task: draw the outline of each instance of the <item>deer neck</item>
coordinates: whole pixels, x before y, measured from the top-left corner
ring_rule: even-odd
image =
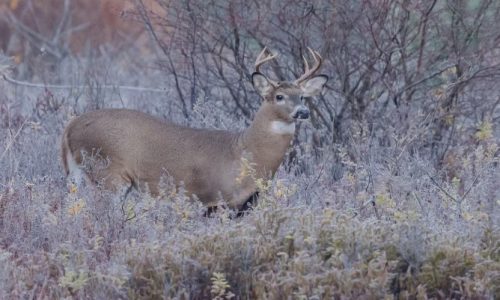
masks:
[[[255,163],[255,168],[258,176],[263,178],[269,176],[273,176],[283,159],[294,135],[295,129],[295,123],[280,119],[275,116],[272,111],[262,106],[256,114],[252,124],[245,130],[241,133],[240,146],[244,155],[249,155],[252,162]]]

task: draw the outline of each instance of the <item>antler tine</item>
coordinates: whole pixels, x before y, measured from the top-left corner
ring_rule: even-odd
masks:
[[[304,74],[299,77],[295,82],[298,84],[312,76],[312,75],[318,71],[321,66],[322,62],[322,58],[320,54],[316,51],[309,47],[307,48],[314,60],[314,64],[313,64],[312,68],[310,68],[308,63],[304,56],[303,56],[305,68]]]
[[[309,70],[309,65],[307,60],[305,56],[303,54],[302,56],[304,63],[305,72],[308,72]]]
[[[265,63],[277,57],[278,54],[274,54],[274,55],[266,48],[268,47],[264,47],[264,48],[258,56],[255,63],[255,70],[256,72],[260,72],[260,67]]]

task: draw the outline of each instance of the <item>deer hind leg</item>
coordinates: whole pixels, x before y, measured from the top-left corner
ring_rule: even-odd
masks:
[[[65,157],[67,169],[67,178],[69,182],[71,182],[77,186],[81,185],[85,177],[85,175],[81,167],[77,162],[70,151],[66,151],[66,157]]]
[[[255,192],[250,196],[248,198],[240,207],[236,209],[236,213],[234,217],[237,218],[242,217],[249,213],[251,211],[252,211],[256,204],[259,196],[259,192]],[[210,217],[215,216],[213,215],[217,213],[218,207],[219,206],[208,206],[206,209],[205,213],[202,215],[205,217]]]
[[[243,204],[239,209],[237,215],[237,217],[239,217],[243,216],[252,210],[255,205],[257,205],[258,198],[259,196],[259,192],[258,191],[254,193],[243,203]]]
[[[71,151],[65,151],[66,158],[65,165],[68,173],[67,178],[68,183],[73,183],[76,187],[80,187],[85,180],[88,186],[94,187],[96,186],[101,187],[105,190],[111,191],[115,193],[123,191],[122,199],[126,198],[135,184],[131,177],[126,173],[124,168],[120,165],[112,162],[107,159],[103,159],[100,155],[90,156],[86,156],[85,154],[76,152],[73,155]]]
[[[115,164],[111,162],[104,168],[97,170],[94,176],[95,183],[101,185],[104,190],[112,191],[112,192],[121,194],[123,198],[126,198],[132,189],[135,185],[134,181],[127,173],[121,165]]]

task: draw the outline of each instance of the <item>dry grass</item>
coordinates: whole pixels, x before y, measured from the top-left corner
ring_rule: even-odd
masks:
[[[275,183],[257,207],[245,217],[233,220],[224,211],[211,218],[202,217],[202,208],[178,195],[169,195],[157,200],[139,194],[123,206],[117,198],[109,194],[74,191],[67,194],[61,186],[55,190],[37,182],[34,186],[16,186],[2,195],[2,251],[0,256],[3,297],[23,298],[33,295],[44,298],[125,298],[140,299],[169,298],[194,299],[215,298],[272,299],[295,298],[305,299],[352,298],[378,299],[393,296],[405,297],[498,298],[500,278],[500,242],[498,230],[486,213],[481,219],[462,220],[456,219],[440,223],[420,215],[403,217],[386,212],[380,220],[374,216],[361,217],[341,209],[304,204],[305,199],[294,199],[295,204],[287,204]]]
[[[0,299],[500,299],[500,194],[499,191],[498,32],[489,27],[480,30],[469,29],[463,46],[437,47],[448,42],[438,34],[451,35],[450,41],[461,42],[460,33],[448,32],[448,15],[441,10],[458,13],[448,0],[431,14],[428,27],[424,15],[417,15],[422,25],[415,24],[415,16],[405,19],[400,8],[407,2],[389,1],[395,9],[386,9],[390,22],[383,19],[369,25],[379,30],[381,56],[370,45],[369,30],[358,27],[381,15],[381,6],[343,4],[336,11],[335,19],[316,17],[320,10],[312,6],[306,16],[318,25],[311,32],[293,22],[275,24],[274,13],[263,6],[262,32],[274,34],[282,40],[274,45],[281,47],[282,61],[289,65],[281,70],[292,74],[302,64],[294,43],[303,43],[310,34],[330,33],[322,28],[334,28],[328,40],[321,35],[311,37],[311,44],[336,41],[326,53],[326,73],[333,75],[324,97],[310,101],[317,106],[316,119],[299,125],[298,139],[273,182],[258,182],[261,191],[258,206],[241,218],[233,218],[235,212],[221,210],[211,218],[203,217],[205,208],[184,196],[182,190],[166,184],[161,198],[154,198],[134,192],[124,203],[119,196],[90,187],[67,185],[59,159],[59,138],[64,126],[73,115],[104,107],[135,108],[176,122],[200,127],[242,128],[258,105],[257,97],[245,80],[252,67],[252,49],[260,49],[260,42],[280,41],[257,32],[258,43],[241,32],[241,48],[221,46],[225,51],[217,53],[221,36],[229,36],[224,42],[232,44],[224,18],[207,17],[220,11],[193,10],[193,14],[172,13],[200,26],[222,20],[214,37],[193,35],[193,60],[186,60],[183,42],[173,48],[182,50],[180,54],[161,54],[157,69],[151,68],[153,58],[144,58],[143,65],[132,65],[131,58],[142,59],[136,52],[95,58],[64,57],[49,69],[43,65],[20,65],[16,67],[32,70],[34,80],[73,85],[72,89],[37,89],[18,86],[0,80]],[[165,88],[165,93],[122,91],[102,87],[119,83],[134,86]],[[393,27],[407,20],[408,44],[394,46],[401,41],[392,37]],[[455,64],[457,59],[466,71],[461,76],[455,67],[417,85],[421,77]],[[429,43],[420,43],[423,52],[413,51],[421,28],[432,27]],[[304,13],[304,6],[290,6],[282,20],[295,20]],[[232,26],[254,26],[239,11]],[[486,24],[496,24],[496,12],[485,10]],[[473,58],[481,62],[482,73],[475,72]],[[0,72],[7,72],[6,60],[0,59]],[[178,70],[175,78],[181,80],[177,90],[171,70]],[[358,88],[344,93],[344,89],[357,81]],[[419,72],[413,67],[422,58],[424,64]],[[380,80],[378,67],[390,73]],[[409,58],[393,49],[408,49]],[[196,0],[198,9],[210,4]],[[185,2],[172,2],[179,10]],[[466,54],[449,52],[466,48]],[[281,26],[288,31],[267,30]],[[198,38],[212,39],[204,45]],[[292,39],[293,33],[300,32],[300,38]],[[207,55],[204,48],[216,49]],[[244,171],[251,175],[251,164]],[[327,7],[331,1],[319,1]],[[47,63],[42,55],[37,60]]]

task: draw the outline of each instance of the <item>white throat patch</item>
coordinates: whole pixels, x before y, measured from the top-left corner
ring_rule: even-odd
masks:
[[[272,121],[271,124],[271,132],[282,135],[287,134],[291,134],[293,135],[295,131],[295,123],[292,122],[290,123],[285,122],[281,121]]]

